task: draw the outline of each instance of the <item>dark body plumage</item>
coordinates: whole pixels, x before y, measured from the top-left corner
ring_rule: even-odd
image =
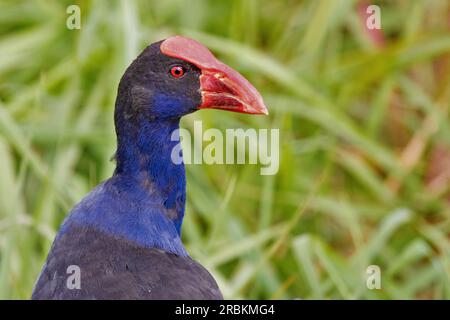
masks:
[[[34,290],[32,298],[37,299],[200,299],[223,299],[216,283],[207,270],[189,257],[182,257],[153,248],[145,248],[127,240],[113,237],[89,228],[74,228],[63,236],[53,246],[49,254],[46,265]],[[81,284],[80,289],[68,289],[66,284],[68,276],[66,268],[71,265],[78,265],[81,270]]]

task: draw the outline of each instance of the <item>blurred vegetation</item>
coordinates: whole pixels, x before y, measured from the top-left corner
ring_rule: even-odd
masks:
[[[280,128],[280,170],[276,176],[260,176],[258,165],[188,165],[188,201],[183,236],[189,252],[215,275],[226,298],[450,299],[450,42],[450,2],[445,0],[421,1],[372,1],[381,7],[382,30],[369,32],[365,27],[364,1],[337,0],[305,1],[210,0],[174,1],[12,1],[0,0],[0,298],[28,298],[59,225],[70,209],[97,184],[112,174],[114,163],[109,160],[115,149],[113,110],[118,82],[126,67],[146,45],[174,34],[190,36],[204,43],[222,60],[244,74],[261,92],[271,113],[269,117],[254,117],[217,111],[201,111],[185,118],[182,126],[191,129],[194,119],[202,119],[204,128]],[[380,265],[383,289],[370,291],[366,286],[366,267],[372,264]],[[81,7],[81,30],[67,30],[66,25],[66,7],[74,2]]]

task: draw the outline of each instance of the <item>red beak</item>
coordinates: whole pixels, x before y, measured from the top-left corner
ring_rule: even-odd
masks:
[[[200,82],[201,86],[202,102],[198,109],[209,108],[220,109],[251,114],[268,114],[268,111],[259,92],[240,74],[230,67],[217,60],[211,52],[205,47],[195,40],[180,36],[174,36],[163,41],[160,47],[161,52],[168,56],[184,60],[197,66],[201,71]]]

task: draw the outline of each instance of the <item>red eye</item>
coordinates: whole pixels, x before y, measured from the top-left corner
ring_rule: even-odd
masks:
[[[181,78],[185,73],[185,68],[181,66],[174,66],[170,69],[170,73],[172,77],[177,78]]]

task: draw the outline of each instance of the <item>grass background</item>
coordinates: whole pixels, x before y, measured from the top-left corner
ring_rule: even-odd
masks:
[[[213,50],[219,58],[242,73],[260,90],[270,110],[270,117],[254,117],[217,111],[201,111],[185,118],[182,126],[191,129],[194,119],[202,119],[204,128],[280,128],[280,170],[276,176],[260,176],[258,165],[191,165],[187,167],[188,195],[183,237],[189,252],[214,274],[226,298],[450,299],[450,120],[450,2],[444,0],[422,1],[372,1],[381,7],[382,31],[368,32],[364,26],[364,1],[337,0],[303,1],[209,1],[205,0],[181,1],[10,1],[0,0],[0,298],[28,298],[59,225],[71,207],[97,184],[111,175],[115,165],[109,160],[115,149],[113,110],[118,82],[128,64],[146,45],[174,34],[183,34],[197,39]],[[366,286],[366,267],[375,263],[381,267],[382,290],[369,290]],[[67,30],[66,25],[66,7],[74,2],[81,7],[81,30]]]

